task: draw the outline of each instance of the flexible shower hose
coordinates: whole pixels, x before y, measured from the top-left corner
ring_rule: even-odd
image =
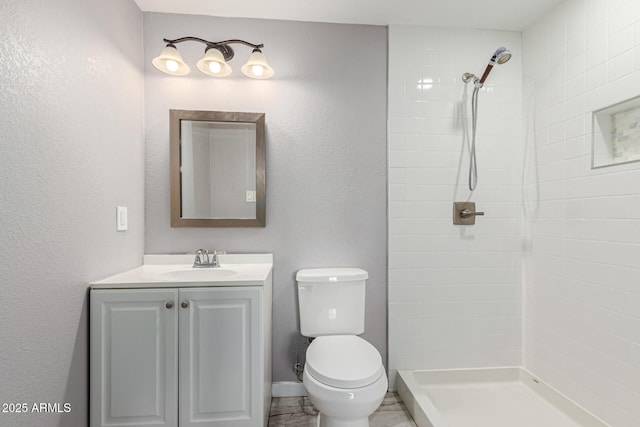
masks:
[[[477,121],[478,109],[478,93],[480,88],[476,85],[474,88],[472,96],[472,133],[470,149],[470,156],[469,173],[468,184],[470,191],[474,191],[477,185],[478,178],[477,167],[476,151],[475,146]]]

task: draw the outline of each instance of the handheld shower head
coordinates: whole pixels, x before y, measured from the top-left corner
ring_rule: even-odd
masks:
[[[511,59],[511,53],[506,47],[499,47],[493,54],[481,78],[476,77],[473,73],[463,73],[462,80],[466,83],[473,81],[474,87],[471,104],[472,108],[472,125],[470,151],[469,178],[469,190],[474,191],[476,187],[478,177],[477,173],[476,152],[475,147],[478,104],[478,94],[490,72],[495,64],[503,64]]]
[[[512,55],[511,54],[511,53],[508,49],[504,47],[499,47],[494,53],[490,61],[494,63],[503,64],[510,60]]]
[[[499,47],[494,53],[491,58],[482,76],[479,80],[478,83],[481,87],[485,81],[494,65],[496,64],[503,64],[510,60],[511,56],[512,56],[510,51],[504,47]]]

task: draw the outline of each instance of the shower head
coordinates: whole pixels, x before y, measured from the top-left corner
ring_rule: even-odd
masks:
[[[464,73],[462,77],[463,81],[466,83],[473,81],[475,86],[478,88],[482,87],[490,72],[493,67],[497,64],[503,64],[510,60],[512,55],[510,50],[505,47],[499,47],[493,54],[484,72],[480,78],[471,73]]]
[[[494,63],[503,64],[510,60],[512,55],[510,51],[504,47],[499,47],[494,53],[490,61]]]
[[[477,83],[481,88],[485,81],[494,65],[496,64],[503,64],[510,60],[511,56],[511,52],[505,47],[499,47],[494,53],[491,58],[482,76]]]

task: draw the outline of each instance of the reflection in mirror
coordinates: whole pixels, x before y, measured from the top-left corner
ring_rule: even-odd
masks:
[[[181,191],[182,197],[181,218],[231,218],[256,219],[255,202],[255,123],[232,123],[183,120],[181,124]]]
[[[235,226],[265,226],[264,183],[264,114],[171,110],[171,198],[172,226],[216,227]]]

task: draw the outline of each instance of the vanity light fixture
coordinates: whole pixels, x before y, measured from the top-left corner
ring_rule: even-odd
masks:
[[[236,39],[217,42],[212,42],[200,38],[188,36],[173,40],[162,39],[167,44],[159,56],[151,60],[154,67],[167,74],[181,76],[190,73],[190,68],[183,60],[175,45],[187,41],[196,41],[206,45],[204,57],[197,62],[197,68],[203,73],[215,77],[225,77],[232,73],[232,68],[226,63],[234,57],[234,51],[229,44],[242,44],[254,48],[246,64],[240,68],[242,73],[248,77],[258,79],[266,79],[274,76],[274,71],[269,65],[262,51],[264,44],[254,44],[241,40]]]

